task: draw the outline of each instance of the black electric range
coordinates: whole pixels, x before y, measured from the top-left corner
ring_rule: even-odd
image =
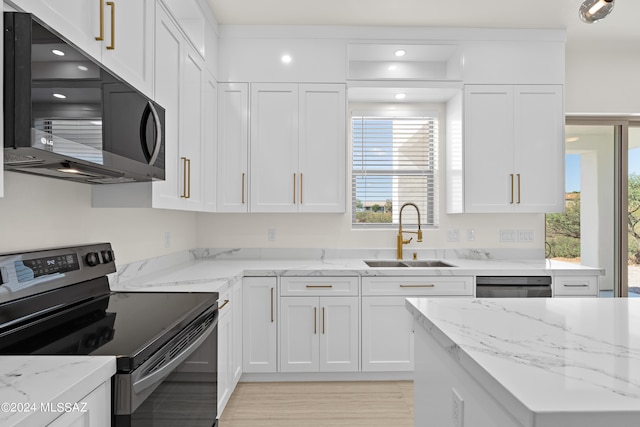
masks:
[[[179,419],[188,420],[188,425],[210,427],[216,423],[217,371],[217,293],[111,292],[107,275],[115,272],[115,257],[110,244],[104,243],[0,255],[0,354],[67,355],[116,355],[117,373],[112,384],[112,403],[113,425],[173,426],[179,407],[164,415],[161,402],[171,393],[173,400],[177,390],[187,390],[184,398],[189,407],[189,414],[181,414]],[[197,356],[199,349],[201,354],[208,354],[209,360],[198,361],[196,369],[190,368],[189,359]],[[194,408],[190,392],[201,396],[202,406]]]

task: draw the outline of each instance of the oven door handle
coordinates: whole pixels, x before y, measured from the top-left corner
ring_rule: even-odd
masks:
[[[194,341],[168,363],[152,373],[142,378],[138,379],[133,382],[133,389],[136,394],[151,386],[156,383],[161,381],[194,352],[209,336],[217,326],[218,321],[217,312],[215,319],[209,327]]]

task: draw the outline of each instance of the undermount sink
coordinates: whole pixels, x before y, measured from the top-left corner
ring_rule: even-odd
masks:
[[[371,260],[365,260],[364,262],[370,267],[378,268],[379,267],[385,268],[402,267],[418,267],[423,268],[446,267],[455,267],[455,266],[439,260]]]

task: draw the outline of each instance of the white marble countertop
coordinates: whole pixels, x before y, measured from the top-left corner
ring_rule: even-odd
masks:
[[[530,299],[484,299],[468,300],[413,298],[407,301],[407,308],[412,312],[418,323],[446,349],[450,355],[492,395],[501,397],[501,403],[513,413],[528,417],[553,414],[606,414],[607,426],[640,426],[640,299],[590,299],[586,298]]]
[[[68,404],[81,403],[81,399],[116,373],[116,357],[107,356],[0,356],[0,423],[3,427],[16,426],[45,426],[64,413],[54,411],[57,404]]]
[[[604,275],[604,270],[570,263],[544,259],[536,260],[500,259],[489,258],[485,253],[472,255],[480,259],[456,258],[454,253],[439,252],[420,254],[419,259],[436,259],[445,261],[455,266],[429,268],[409,267],[371,268],[363,260],[394,259],[392,251],[362,251],[361,256],[355,251],[340,252],[310,251],[294,254],[276,250],[271,253],[263,249],[245,253],[240,250],[214,250],[208,249],[185,252],[129,264],[124,266],[118,266],[118,272],[110,278],[111,288],[116,291],[184,291],[200,292],[215,291],[246,276],[450,276],[497,275]]]

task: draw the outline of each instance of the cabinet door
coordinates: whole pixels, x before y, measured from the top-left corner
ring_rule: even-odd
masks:
[[[229,399],[232,392],[233,376],[232,368],[233,348],[233,344],[232,339],[233,335],[232,326],[232,306],[228,304],[220,310],[217,328],[218,336],[218,363],[217,404],[217,410],[218,416],[220,416]],[[219,306],[222,306],[224,300],[219,300]]]
[[[112,5],[105,4],[104,16],[105,32],[105,39],[102,43],[102,61],[104,65],[151,98],[153,97],[153,63],[155,0],[114,0]],[[114,21],[111,25],[111,9],[113,9]],[[100,3],[92,0],[87,3]]]
[[[95,39],[100,36],[100,1],[74,0],[12,0],[11,2],[21,9],[34,15],[92,57],[100,61],[102,53],[102,42]],[[106,38],[107,25],[104,25],[103,37]],[[105,13],[104,19],[108,18]]]
[[[232,288],[232,295],[231,300],[233,305],[232,310],[232,333],[233,337],[232,342],[233,346],[232,357],[232,390],[234,389],[243,373],[242,360],[242,327],[243,313],[242,282],[236,282]]]
[[[527,85],[515,87],[514,95],[515,113],[515,141],[516,145],[514,169],[517,179],[516,186],[517,196],[516,211],[521,212],[563,212],[565,203],[564,142],[564,122],[562,85]]]
[[[202,182],[202,125],[203,93],[205,70],[204,62],[198,53],[188,44],[184,42],[185,52],[183,59],[183,78],[181,82],[180,105],[180,138],[179,143],[180,161],[180,170],[179,177],[181,184],[181,197],[183,201],[183,210],[201,210],[203,205]]]
[[[299,212],[345,212],[345,189],[346,129],[345,86],[340,84],[306,84],[299,86]]]
[[[405,297],[393,296],[386,296],[382,297],[362,297],[362,371],[413,371],[414,347],[413,320],[411,314],[405,308]]]
[[[513,167],[514,152],[513,113],[513,87],[506,85],[465,85],[464,112],[465,206],[465,212],[471,213],[494,212],[509,212],[513,210],[516,195],[512,182],[515,178]]]
[[[218,90],[218,144],[217,167],[217,211],[222,212],[248,212],[248,186],[249,182],[248,159],[248,83],[220,83]]]
[[[320,352],[319,365],[319,370],[325,372],[349,371],[354,372],[359,370],[359,314],[357,297],[321,297],[319,311],[319,348]]]
[[[217,161],[217,83],[213,75],[206,70],[205,75],[203,99],[202,124],[202,166],[203,164],[202,175],[203,211],[208,212],[215,212],[217,208],[216,192],[217,186],[217,174],[215,165]]]
[[[276,323],[277,310],[276,303],[276,277],[268,277],[263,278],[255,277],[248,277],[243,279],[243,296],[243,315],[242,330],[243,348],[242,352],[243,362],[243,371],[252,373],[263,372],[276,372],[277,368],[276,361],[277,336]]]
[[[179,176],[180,163],[179,148],[180,126],[180,83],[182,76],[182,37],[178,29],[164,9],[159,4],[156,11],[156,24],[155,28],[156,40],[155,69],[155,99],[165,110],[165,180],[153,182],[153,206],[159,208],[180,209],[182,203],[180,197],[181,192]]]
[[[319,372],[319,336],[321,329],[319,322],[319,297],[286,297],[280,299],[280,372]]]
[[[78,401],[85,410],[83,411],[73,411],[65,413],[47,425],[50,427],[107,427],[111,425],[111,383],[108,381],[99,386],[89,394]]]
[[[298,182],[299,178],[297,170],[298,154],[298,84],[251,84],[251,178],[250,208],[252,212],[297,212],[298,196]]]

